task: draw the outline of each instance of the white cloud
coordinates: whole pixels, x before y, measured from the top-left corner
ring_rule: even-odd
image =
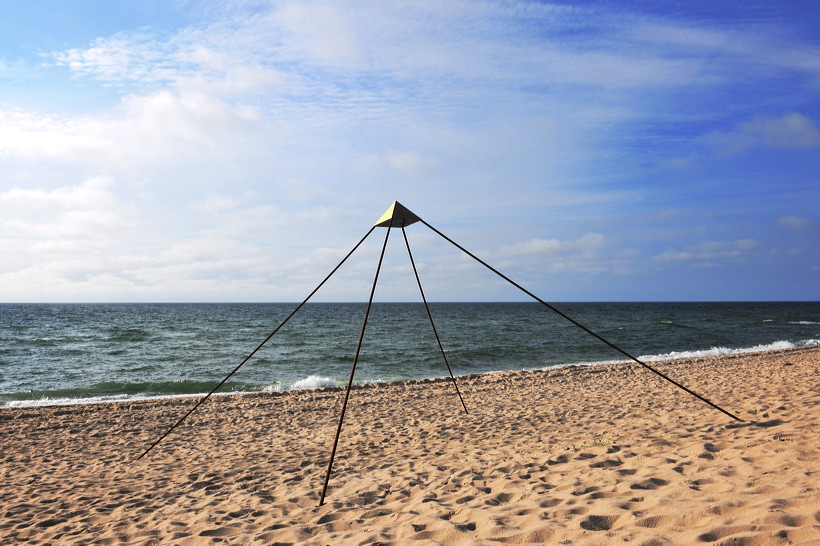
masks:
[[[775,23],[765,26],[757,25],[752,29],[747,28],[739,21],[737,26],[711,27],[707,26],[695,27],[685,22],[672,22],[668,20],[646,18],[638,19],[632,34],[638,42],[658,51],[673,55],[683,51],[687,58],[700,61],[700,77],[711,83],[724,80],[736,72],[769,76],[792,72],[804,72],[820,79],[820,62],[818,58],[819,51],[811,45],[796,47]],[[722,61],[717,64],[707,61],[718,57]]]
[[[173,160],[193,154],[214,153],[218,144],[231,134],[246,129],[255,118],[255,113],[250,108],[234,107],[200,93],[175,94],[169,91],[160,91],[146,96],[127,95],[118,110],[104,117],[37,114],[14,111],[0,111],[0,156],[19,157],[35,160],[83,161],[87,163],[111,166],[123,161],[141,163],[147,161]]]
[[[0,209],[3,213],[0,223],[5,234],[32,241],[34,250],[58,251],[74,251],[85,246],[97,247],[103,241],[108,241],[129,227],[128,215],[131,209],[113,193],[114,182],[107,177],[90,178],[79,185],[48,190],[15,188],[0,194]]]
[[[759,143],[769,146],[788,148],[815,148],[820,147],[820,130],[814,121],[809,118],[798,113],[789,113],[779,117],[759,117],[743,124],[739,127],[740,131]]]
[[[192,205],[192,208],[200,212],[207,213],[230,212],[237,208],[238,203],[235,198],[230,197],[223,195],[212,195]]]
[[[235,107],[201,93],[194,92],[179,94],[163,91],[145,97],[129,96],[123,102],[123,117],[110,128],[119,141],[118,147],[129,149],[135,157],[161,157],[186,151],[211,153],[224,134],[245,128],[256,116],[252,108]]]
[[[328,2],[291,2],[283,5],[276,14],[276,19],[289,34],[291,44],[298,44],[309,58],[321,64],[348,65],[356,65],[361,57],[356,41],[362,30],[354,27],[347,15],[353,10]]]
[[[98,153],[105,153],[111,146],[100,138],[101,122],[88,118],[73,118],[66,116],[61,117],[13,111],[0,111],[0,154],[8,157],[21,156],[28,159],[52,159],[57,158],[66,159],[93,149]]]
[[[590,257],[595,255],[606,247],[606,240],[603,235],[596,233],[587,233],[578,239],[567,241],[555,239],[533,239],[510,246],[504,247],[499,251],[499,255],[506,257],[520,256],[541,255],[549,256],[563,254],[577,254],[581,256]]]
[[[77,48],[51,54],[56,65],[65,66],[79,77],[92,77],[108,85],[143,89],[149,92],[162,88],[172,89],[180,93],[197,92],[224,99],[267,92],[271,89],[298,89],[298,82],[271,64],[273,52],[270,35],[265,36],[264,20],[258,18],[240,19],[233,25],[216,24],[212,26],[191,27],[179,30],[174,36],[160,36],[143,31],[123,32],[113,36],[98,38],[86,49]]]
[[[195,81],[202,91],[213,94],[216,89],[265,93],[279,85],[303,84],[302,91],[328,95],[346,92],[350,77],[373,76],[407,83],[426,92],[451,92],[463,82],[489,90],[501,84],[556,86],[603,86],[609,88],[659,88],[699,82],[703,76],[703,52],[687,56],[691,41],[675,42],[652,30],[654,19],[632,16],[628,25],[600,10],[524,3],[456,2],[442,4],[311,1],[275,3],[270,9],[245,13],[238,9],[222,21],[199,23],[167,37],[136,30],[98,39],[87,48],[53,53],[54,60],[79,75],[94,77],[108,83],[181,86]],[[578,32],[580,19],[588,37],[599,33],[616,39],[604,41],[595,38],[582,42],[565,38],[567,33]],[[333,70],[340,81],[332,85],[316,71]],[[712,53],[725,44],[701,39],[701,44]],[[667,50],[649,54],[656,44],[664,43]],[[383,80],[371,89],[385,90]],[[532,28],[541,28],[549,32],[533,33]]]
[[[86,49],[75,48],[61,52],[53,52],[52,57],[57,64],[66,66],[73,72],[79,75],[92,76],[109,83],[120,83],[128,80],[154,84],[172,79],[176,72],[165,50],[156,46],[161,43],[156,36],[143,32],[132,32],[98,38]]]
[[[733,241],[705,241],[687,246],[680,250],[671,248],[662,253],[655,256],[656,261],[685,261],[692,262],[738,260],[744,259],[750,250],[754,250],[760,246],[760,242],[752,239],[740,239]]]
[[[333,197],[333,192],[323,185],[313,183],[303,179],[297,178],[287,178],[278,182],[277,186],[285,193],[290,201],[301,204],[315,202],[320,202],[329,199]]]
[[[429,174],[437,169],[439,165],[436,159],[412,150],[389,150],[380,155],[370,154],[360,159],[357,163],[357,168],[360,172],[379,175],[388,172],[411,176],[419,176]]]
[[[37,298],[40,293],[53,293],[61,282],[83,278],[122,264],[122,252],[135,229],[133,207],[116,195],[114,180],[97,176],[74,186],[67,186],[49,190],[15,188],[0,194],[0,228],[4,236],[0,239],[0,251],[6,258],[0,266],[0,271],[5,282],[0,293],[0,299],[12,299],[22,297]]]
[[[611,246],[603,235],[596,233],[588,233],[574,240],[545,239],[535,238],[499,248],[492,259],[502,270],[512,270],[527,271],[527,275],[537,278],[542,277],[545,272],[561,274],[578,273],[595,275],[615,269],[621,258],[615,259],[609,251]]]
[[[112,205],[115,198],[111,190],[114,185],[114,181],[106,177],[94,177],[74,187],[62,187],[52,190],[48,190],[24,188],[14,188],[0,194],[0,206],[5,207],[6,220],[9,215],[24,214],[21,209],[43,210],[54,207],[59,208],[87,208],[108,207]]]
[[[705,137],[706,141],[727,152],[738,153],[751,149],[764,147],[775,148],[820,148],[820,129],[813,120],[799,113],[791,112],[778,117],[772,116],[759,116],[739,124],[735,129],[725,132],[715,131]]]
[[[266,237],[260,230],[288,221],[268,208],[243,205],[239,200],[219,195],[211,196],[191,206],[209,219],[204,228],[194,229],[190,237],[162,233],[161,227],[148,224],[138,216],[135,207],[118,195],[116,183],[110,178],[96,177],[75,185],[48,189],[15,188],[0,194],[0,252],[5,258],[0,264],[0,301],[56,301],[166,299],[195,294],[200,298],[209,293],[230,299],[230,293],[240,298],[271,293],[271,279],[299,267],[286,259],[287,251],[260,248],[258,239]]]
[[[815,223],[813,221],[808,219],[796,216],[784,216],[777,219],[777,224],[783,227],[786,227],[796,231],[800,231],[805,229],[813,225]]]

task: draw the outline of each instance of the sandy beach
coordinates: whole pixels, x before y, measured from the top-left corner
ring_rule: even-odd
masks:
[[[534,372],[510,372],[459,378],[469,414],[465,415],[449,381],[438,380],[364,386],[353,389],[325,504],[317,506],[344,392],[337,389],[213,397],[142,460],[135,459],[197,401],[191,398],[0,410],[0,474],[0,544],[263,544],[286,543],[331,544],[528,544],[820,544],[820,347],[741,355],[669,361],[652,365],[743,419],[739,423],[636,365],[573,367]]]

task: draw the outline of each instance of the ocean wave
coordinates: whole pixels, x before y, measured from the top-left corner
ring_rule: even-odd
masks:
[[[331,378],[316,375],[312,375],[302,379],[290,383],[281,381],[267,386],[262,389],[263,392],[279,392],[289,390],[307,390],[319,388],[335,387],[339,385]]]
[[[53,406],[82,405],[155,399],[194,398],[203,394],[167,394],[150,396],[144,395],[117,394],[115,395],[108,395],[84,397],[46,397],[17,400],[0,401],[0,408],[19,408]]]
[[[343,378],[335,379],[328,377],[316,375],[312,375],[305,378],[291,382],[280,381],[266,386],[260,392],[279,392],[286,391],[307,390],[323,388],[333,388],[343,386],[347,384]],[[403,380],[398,378],[390,380],[378,378],[360,378],[353,381],[354,386],[384,383],[388,383]]]
[[[112,382],[100,383],[79,389],[57,389],[11,394],[0,394],[0,408],[6,408],[90,404],[154,399],[159,398],[182,398],[203,396],[215,386],[215,382],[183,380],[147,383],[130,383]],[[695,358],[760,352],[805,347],[820,346],[820,339],[808,339],[796,342],[782,341],[740,348],[716,347],[704,349],[645,355],[638,357],[641,361],[650,362],[687,358]],[[259,392],[276,392],[338,387],[347,383],[344,379],[318,375],[311,375],[294,381],[280,381],[266,385],[254,385],[249,383],[229,382],[215,395],[237,394]],[[543,370],[575,365],[590,366],[623,363],[626,359],[587,362],[573,362],[534,368]],[[400,379],[360,378],[355,381],[356,385],[393,382]]]
[[[665,354],[647,355],[639,357],[641,360],[650,361],[657,361],[674,359],[706,357],[770,351],[820,345],[820,340],[810,340],[812,339],[799,342],[781,341],[776,341],[772,343],[743,348],[713,347],[709,349],[677,352],[673,351]]]
[[[48,391],[33,391],[12,396],[2,395],[6,400],[0,399],[0,408],[16,408],[89,404],[173,398],[193,398],[205,396],[217,384],[212,382],[177,381],[171,382],[128,384],[119,383],[99,384],[83,389],[64,389]],[[244,384],[226,384],[221,391],[214,393],[214,396],[266,392],[277,392],[339,387],[340,383],[329,377],[313,375],[291,382],[278,382],[261,387]],[[386,382],[380,379],[360,379],[353,383],[357,385]],[[118,389],[126,391],[113,394],[90,395],[90,392],[110,391],[115,393]]]
[[[131,383],[123,382],[102,382],[79,388],[46,389],[10,394],[0,394],[0,408],[13,407],[47,406],[112,402],[157,398],[190,397],[202,396],[213,389],[217,382],[181,380],[177,381],[166,381]],[[242,383],[226,383],[220,392],[224,394],[258,391],[258,386]]]
[[[715,347],[707,349],[684,351],[673,351],[666,353],[646,355],[639,355],[638,359],[645,362],[653,362],[689,358],[697,358],[752,353],[805,347],[820,346],[820,339],[809,339],[797,342],[785,341],[776,341],[771,343],[741,348]],[[549,366],[541,369],[549,369],[562,366],[573,365],[586,365],[591,366],[623,363],[632,361],[627,359],[615,359],[606,361],[581,362],[556,366]]]

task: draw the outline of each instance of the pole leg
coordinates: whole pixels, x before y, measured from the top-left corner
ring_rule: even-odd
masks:
[[[346,391],[333,444],[320,498],[319,506],[323,506],[325,498],[341,432],[347,405],[349,399],[356,368],[369,315],[373,299],[389,236],[392,223],[391,219],[384,242],[372,286],[356,350]]]
[[[444,350],[425,296],[417,269],[412,254],[404,226],[402,226],[402,231],[407,249],[416,279],[425,308],[432,328],[441,353],[460,401],[466,414],[469,414],[460,391],[457,382],[450,366]]]

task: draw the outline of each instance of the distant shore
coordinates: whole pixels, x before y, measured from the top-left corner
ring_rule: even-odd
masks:
[[[692,543],[798,544],[820,539],[820,451],[816,439],[820,416],[820,346],[649,363],[668,376],[743,419],[737,422],[636,364],[573,366],[530,372],[502,372],[457,378],[469,413],[465,415],[449,378],[359,386],[351,395],[325,505],[317,506],[344,393],[340,388],[217,396],[204,404],[140,462],[134,460],[196,402],[191,398],[167,398],[106,403],[0,409],[0,431],[4,444],[0,460],[0,543],[202,544],[212,541],[233,544],[305,543],[324,544],[372,542],[466,544],[527,543],[637,544]]]

